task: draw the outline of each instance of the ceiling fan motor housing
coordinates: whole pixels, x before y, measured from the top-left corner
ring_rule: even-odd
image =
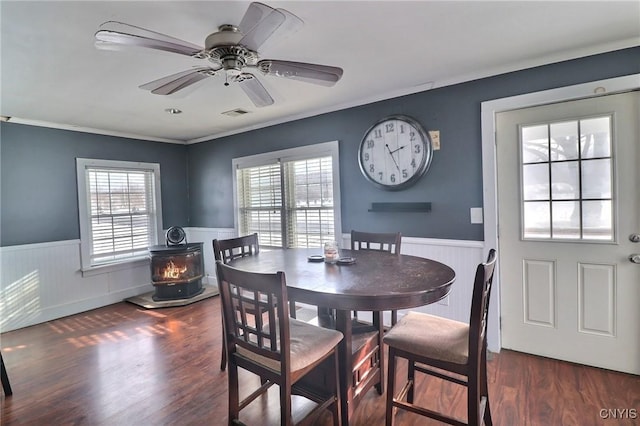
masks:
[[[240,74],[242,69],[245,65],[253,66],[257,63],[258,57],[257,53],[237,43],[242,39],[243,35],[234,25],[223,25],[219,27],[219,31],[208,36],[205,41],[205,49],[208,59],[215,64],[220,66],[226,71],[228,76],[236,76]]]

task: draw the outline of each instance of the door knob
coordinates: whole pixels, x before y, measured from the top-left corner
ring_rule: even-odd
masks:
[[[629,256],[629,260],[633,263],[640,264],[640,254],[632,254]]]
[[[634,243],[640,243],[640,234],[636,233],[632,233],[634,234],[629,235],[629,240]]]

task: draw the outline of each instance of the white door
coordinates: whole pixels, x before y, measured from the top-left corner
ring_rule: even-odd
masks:
[[[640,243],[632,242],[632,235],[640,234],[640,143],[639,139],[640,91],[516,110],[497,114],[498,231],[500,260],[502,347],[510,349],[640,375],[640,264],[632,262],[630,255],[640,253]]]

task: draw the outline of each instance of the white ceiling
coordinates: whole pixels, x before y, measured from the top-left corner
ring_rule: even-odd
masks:
[[[222,76],[210,77],[175,95],[161,96],[137,88],[142,84],[207,62],[161,51],[138,48],[121,51],[96,50],[93,36],[100,24],[111,19],[150,29],[199,45],[221,24],[238,24],[250,3],[245,1],[104,1],[38,2],[2,0],[1,5],[1,115],[18,122],[84,130],[146,139],[190,143],[259,127],[487,76],[632,46],[640,45],[640,1],[570,1],[566,2],[520,1],[266,1],[270,7],[285,8],[306,22],[299,32],[260,52],[261,58],[308,62],[343,67],[345,76],[331,88],[259,74],[259,78],[275,100],[274,105],[256,109],[239,87],[224,87]],[[239,117],[227,117],[220,113],[240,107],[252,112]],[[179,108],[183,114],[167,115],[165,108]]]

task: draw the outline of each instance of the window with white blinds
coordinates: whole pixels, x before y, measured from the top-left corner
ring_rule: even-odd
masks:
[[[161,228],[160,217],[159,164],[83,159],[77,159],[79,202],[83,270],[102,265],[144,258],[148,255],[147,247],[157,244]]]
[[[302,247],[320,247],[326,241],[334,241],[339,234],[336,229],[339,222],[339,211],[337,142],[315,145],[234,160],[236,171],[237,212],[238,230],[240,236],[258,232],[261,245],[287,248]]]
[[[258,232],[260,244],[270,246],[283,247],[283,192],[280,163],[242,169],[237,170],[238,206],[238,221],[240,236]]]

